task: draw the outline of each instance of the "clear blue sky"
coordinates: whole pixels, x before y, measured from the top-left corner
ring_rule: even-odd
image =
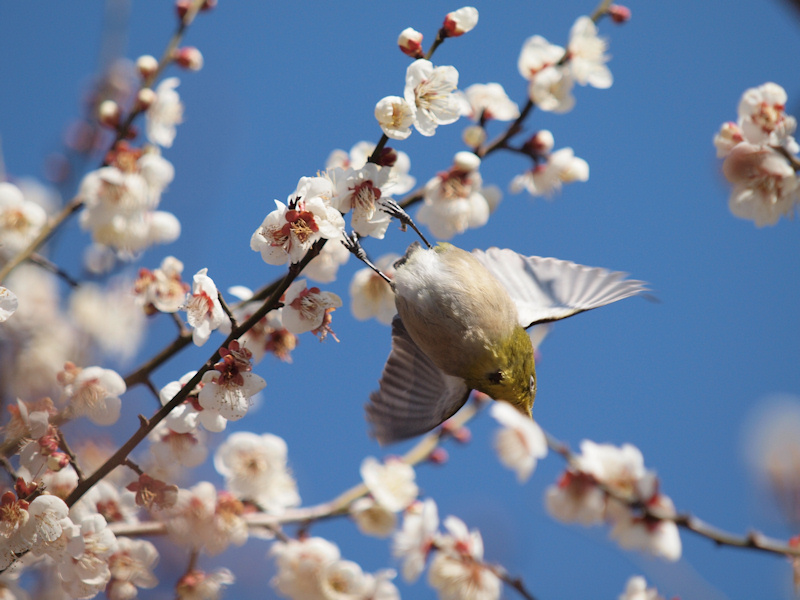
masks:
[[[534,113],[528,127],[552,129],[557,147],[570,146],[591,165],[590,181],[570,185],[552,202],[507,194],[508,181],[527,166],[521,157],[498,153],[483,163],[483,178],[507,191],[489,225],[453,240],[463,248],[497,246],[626,271],[650,283],[658,303],[635,298],[558,324],[542,348],[535,416],[545,429],[576,447],[581,439],[638,445],[675,504],[723,528],[742,533],[754,528],[784,539],[797,533],[781,522],[767,495],[759,493],[744,461],[743,438],[754,408],[771,393],[800,393],[798,222],[785,221],[762,230],[729,214],[727,189],[711,141],[721,122],[734,119],[743,90],[773,80],[787,89],[789,113],[800,114],[796,56],[800,56],[800,19],[783,2],[632,2],[633,20],[622,28],[603,21],[600,31],[610,38],[614,84],[609,90],[576,89],[577,107],[565,116]],[[197,19],[185,42],[202,50],[206,65],[200,73],[179,73],[186,118],[167,157],[176,167],[176,177],[161,205],[183,221],[180,241],[147,251],[141,263],[153,269],[167,253],[183,259],[188,275],[206,266],[221,289],[237,284],[255,288],[283,273],[249,250],[249,237],[277,199],[285,199],[301,176],[315,174],[332,149],[380,138],[372,107],[385,95],[401,95],[407,59],[394,46],[399,31],[412,25],[432,41],[445,13],[459,6],[439,1],[320,3],[222,2],[216,10]],[[672,565],[618,549],[605,530],[556,524],[543,510],[543,494],[565,465],[551,455],[523,487],[500,465],[490,446],[495,425],[486,414],[473,425],[473,441],[466,447],[451,447],[448,465],[418,469],[419,486],[438,501],[441,515],[454,514],[483,533],[487,560],[496,560],[521,577],[539,600],[618,597],[629,575],[644,574],[664,595],[692,599],[792,597],[789,564],[781,558],[725,548],[683,532],[684,558]],[[327,500],[357,481],[361,458],[385,453],[367,435],[362,406],[376,383],[389,347],[389,328],[353,320],[346,306],[333,315],[339,343],[303,336],[291,366],[266,358],[256,370],[269,381],[261,407],[230,429],[268,431],[284,437],[305,504]],[[43,156],[59,148],[60,130],[76,115],[87,78],[97,68],[103,21],[103,3],[5,3],[0,6],[0,81],[0,131],[6,168],[11,176],[41,176]],[[479,2],[480,22],[473,32],[438,49],[434,62],[457,66],[462,86],[497,81],[521,104],[526,93],[515,64],[524,39],[537,33],[562,46],[575,18],[594,9],[592,0]],[[137,2],[130,9],[128,34],[120,49],[133,60],[142,53],[160,54],[174,26],[168,2]],[[227,597],[262,598],[272,568],[265,543],[253,539],[245,549],[201,562],[204,566],[231,565],[240,580]],[[408,153],[419,184],[448,166],[460,144],[463,120],[427,139],[416,133],[396,147]],[[344,555],[371,571],[393,564],[386,542],[361,538],[349,521],[315,525],[311,532],[337,541]],[[155,374],[159,386],[204,362],[209,347],[190,350]],[[367,244],[370,253],[401,252],[412,239],[392,226],[384,241]],[[73,222],[55,258],[81,249],[88,239]],[[153,324],[143,358],[163,344],[171,334],[165,318]],[[346,298],[350,276],[360,266],[351,261],[328,288]],[[129,418],[152,401],[138,389],[126,399]],[[411,589],[399,583],[404,598],[435,597],[423,582]],[[197,472],[221,485],[216,473]],[[134,430],[130,420],[119,436]]]

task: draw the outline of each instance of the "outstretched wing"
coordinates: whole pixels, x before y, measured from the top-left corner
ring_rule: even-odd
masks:
[[[474,250],[473,254],[503,285],[517,306],[520,325],[527,328],[534,324],[558,320],[647,291],[645,282],[626,279],[627,274],[596,267],[589,267],[554,258],[526,257],[508,249],[491,248],[486,251]]]
[[[392,348],[379,383],[379,390],[370,394],[370,402],[366,405],[367,419],[372,427],[372,435],[382,444],[398,441],[424,433],[439,425],[460,409],[466,401],[469,391],[463,379],[447,375],[432,363],[411,338],[399,317],[395,317],[392,324]]]

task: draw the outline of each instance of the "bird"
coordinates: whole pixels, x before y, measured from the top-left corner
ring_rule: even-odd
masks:
[[[563,260],[522,255],[510,249],[493,248],[468,252],[446,242],[426,249],[415,241],[395,264],[395,273],[390,283],[394,292],[397,314],[392,323],[392,347],[379,382],[379,389],[371,393],[365,411],[372,435],[382,445],[414,437],[433,429],[455,414],[466,402],[471,390],[481,391],[494,399],[509,402],[523,414],[531,416],[536,392],[536,379],[533,344],[527,330],[536,325],[562,319],[647,291],[645,282],[626,278],[628,274],[597,267],[589,267]]]

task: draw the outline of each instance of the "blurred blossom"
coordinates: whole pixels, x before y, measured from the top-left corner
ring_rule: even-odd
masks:
[[[460,104],[457,97],[454,93],[457,89],[458,81],[458,71],[453,66],[446,66],[434,67],[430,61],[423,59],[418,59],[407,68],[404,96],[409,106],[414,110],[415,117],[414,126],[422,135],[433,136],[438,125],[445,125],[455,122],[460,116]]]
[[[428,556],[433,548],[439,526],[438,510],[435,501],[429,498],[423,502],[418,501],[410,505],[405,511],[402,526],[394,535],[392,546],[392,554],[402,561],[402,572],[404,580],[411,583],[416,581],[424,570]]]
[[[300,500],[296,483],[287,466],[287,445],[282,438],[268,433],[260,435],[248,432],[235,432],[216,450],[214,457],[214,465],[218,473],[225,477],[226,487],[237,499],[253,501],[261,510],[280,514],[285,508],[300,505]]]
[[[184,267],[183,263],[175,257],[167,256],[162,261],[160,267],[152,271],[143,267],[139,269],[138,279],[134,283],[133,290],[136,295],[137,303],[142,306],[146,314],[152,314],[158,311],[169,313],[177,312],[183,304],[190,287],[188,283],[182,281],[181,277]]]
[[[164,147],[171,147],[176,134],[176,125],[182,122],[184,108],[176,88],[180,82],[177,77],[172,77],[163,80],[155,90],[155,100],[146,111],[146,132],[148,140],[152,143]]]
[[[800,523],[800,397],[793,395],[779,395],[766,398],[758,404],[751,415],[744,421],[747,425],[744,434],[743,453],[758,483],[772,494],[784,518],[795,527]]]
[[[283,298],[284,305],[282,315],[284,325],[289,332],[299,334],[310,331],[316,335],[322,340],[332,331],[330,327],[331,317],[330,313],[342,304],[341,298],[330,292],[322,292],[318,287],[306,288],[306,280],[299,280],[292,283],[286,291]]]
[[[567,49],[569,57],[569,65],[573,78],[581,85],[590,85],[595,88],[604,89],[612,86],[613,78],[611,72],[605,64],[610,58],[606,53],[608,43],[597,35],[597,28],[593,20],[585,15],[577,19],[571,30]]]
[[[477,122],[482,118],[486,120],[494,119],[501,121],[508,121],[513,120],[520,116],[519,106],[508,97],[502,86],[498,83],[490,83],[486,84],[473,84],[464,90],[464,98],[466,102],[462,114]]]
[[[161,422],[147,435],[150,442],[150,449],[156,463],[163,468],[173,466],[173,463],[189,468],[197,467],[205,462],[208,452],[208,447],[206,443],[206,433],[202,430],[198,429],[182,432],[178,432],[169,428],[166,423]]]
[[[302,273],[309,278],[320,283],[329,283],[335,280],[339,267],[347,262],[350,256],[350,253],[340,240],[334,238],[330,242],[325,244],[319,254],[311,260]]]
[[[223,586],[233,584],[235,580],[234,576],[230,570],[226,568],[220,568],[208,573],[197,570],[191,570],[182,576],[178,581],[176,585],[176,595],[179,600],[219,600],[222,596]]]
[[[503,427],[495,436],[495,447],[502,463],[507,467],[515,471],[519,482],[524,482],[530,477],[538,460],[547,455],[547,442],[543,431],[536,422],[516,409],[509,402],[494,402],[491,409],[491,414]]]
[[[22,191],[16,186],[7,182],[0,182],[0,258],[9,259],[24,249],[33,241],[47,221],[47,214],[42,206],[25,198]]]
[[[116,541],[116,551],[109,559],[109,567],[111,575],[111,579],[106,590],[106,594],[110,600],[129,600],[137,596],[139,588],[146,589],[152,589],[159,583],[152,570],[158,561],[159,553],[153,544],[146,540],[136,540],[120,536]]]
[[[647,587],[647,583],[644,577],[640,576],[633,576],[628,580],[624,592],[618,598],[618,600],[664,600],[662,596],[658,594],[658,591],[654,588]]]
[[[369,497],[363,497],[352,503],[350,507],[350,514],[357,526],[360,532],[369,535],[380,538],[387,538],[393,533],[397,522],[397,517],[395,513],[373,499]]]
[[[390,511],[397,512],[401,511],[408,507],[417,497],[419,490],[415,482],[415,472],[412,466],[398,458],[388,458],[383,464],[372,457],[367,457],[362,462],[360,471],[363,480],[373,498]]]
[[[395,306],[394,293],[390,286],[383,278],[370,268],[366,267],[357,271],[352,278],[349,290],[351,301],[351,312],[357,320],[364,320],[375,318],[381,323],[390,324],[397,311]],[[401,257],[396,254],[388,254],[380,257],[375,263],[376,267],[390,279],[394,276],[394,263]]]
[[[7,288],[0,286],[0,322],[4,322],[16,312],[19,303],[16,295]]]
[[[120,416],[121,402],[120,396],[126,391],[126,384],[120,375],[112,370],[95,366],[84,368],[78,367],[71,363],[66,363],[63,370],[58,374],[59,383],[64,387],[64,393],[73,416],[85,416],[98,425],[110,425],[116,422]]]
[[[551,199],[554,194],[560,190],[563,184],[577,181],[586,182],[589,177],[589,164],[584,160],[574,156],[572,148],[567,147],[547,155],[546,160],[538,163],[532,168],[520,175],[514,177],[510,186],[512,193],[518,193],[524,189],[533,196],[544,196]]]

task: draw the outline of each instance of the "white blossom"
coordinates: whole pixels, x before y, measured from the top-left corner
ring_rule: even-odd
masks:
[[[282,316],[284,325],[289,332],[298,334],[310,331],[320,335],[321,339],[329,332],[330,312],[341,306],[342,302],[340,297],[330,292],[322,292],[317,287],[307,288],[305,280],[299,280],[292,283],[284,294],[284,304]]]
[[[201,381],[184,401],[173,409],[167,416],[164,421],[168,428],[179,433],[187,433],[193,431],[201,424],[208,431],[217,432],[224,431],[228,421],[217,412],[206,410],[200,405],[198,398],[199,391],[204,385]],[[197,371],[189,371],[177,381],[170,382],[160,390],[159,396],[162,406],[168,404],[184,385],[194,377]]]
[[[491,415],[504,427],[497,434],[495,440],[495,447],[502,463],[507,467],[515,471],[520,483],[526,481],[532,473],[538,460],[547,455],[547,443],[544,433],[536,422],[520,412],[509,403],[500,401],[493,404],[491,410]]]
[[[453,66],[446,66],[434,67],[430,61],[423,59],[418,59],[407,68],[404,96],[406,101],[415,111],[415,127],[424,136],[433,136],[438,125],[443,125],[455,122],[460,116],[460,104],[454,93],[458,84],[458,72]]]
[[[19,187],[7,182],[0,182],[0,258],[8,259],[27,247],[38,234],[47,221],[47,214],[42,206],[30,200],[26,199]]]
[[[208,268],[203,268],[193,276],[192,292],[186,297],[185,308],[189,325],[193,328],[192,337],[196,346],[203,346],[210,336],[211,332],[218,328],[227,317],[221,305],[215,283],[207,274]]]
[[[348,261],[351,254],[339,239],[334,238],[324,245],[319,254],[311,260],[303,271],[303,274],[309,278],[320,283],[328,283],[333,282],[336,278],[339,266],[343,265]]]
[[[411,127],[414,123],[415,119],[415,112],[405,99],[397,96],[386,96],[375,105],[374,114],[379,125],[386,136],[392,139],[402,140],[408,138],[411,133]]]
[[[635,515],[628,506],[618,502],[609,503],[609,511],[608,518],[614,523],[610,534],[612,538],[617,540],[620,546],[627,549],[641,550],[669,561],[676,561],[681,557],[682,547],[677,524],[669,518],[658,520],[643,516]],[[675,516],[674,506],[670,498],[661,494],[656,494],[646,502],[647,508],[667,517]]]
[[[176,125],[181,123],[183,118],[183,105],[175,88],[181,83],[177,77],[171,77],[163,80],[155,90],[155,100],[146,111],[146,132],[148,140],[152,143],[164,147],[171,147],[176,134]]]
[[[383,238],[391,218],[388,213],[381,211],[382,201],[386,200],[383,189],[388,187],[390,171],[371,162],[358,169],[352,169],[342,172],[336,183],[336,191],[334,207],[343,213],[351,212],[351,225],[354,231],[361,236],[370,236],[379,239]]]
[[[146,540],[135,540],[125,537],[118,537],[116,551],[109,559],[109,567],[111,575],[111,580],[106,591],[109,600],[129,600],[138,596],[138,588],[151,589],[159,583],[152,570],[158,561],[159,555],[157,550],[153,544]]]
[[[17,309],[19,304],[17,296],[10,290],[4,287],[0,286],[0,324],[12,316]]]
[[[397,311],[395,306],[394,293],[390,286],[383,278],[370,268],[366,267],[357,271],[354,275],[349,288],[351,300],[351,311],[357,320],[364,320],[375,318],[381,323],[390,324]],[[375,263],[376,267],[390,279],[394,276],[394,263],[401,257],[396,254],[388,254],[380,257]]]
[[[792,134],[796,131],[796,118],[785,113],[785,106],[788,98],[784,89],[777,84],[769,82],[758,87],[745,90],[738,107],[738,125],[747,142],[758,145],[782,146],[791,153],[797,153],[800,149]]]
[[[238,498],[255,502],[263,510],[269,512],[281,512],[284,508],[299,505],[300,499],[295,482],[288,469],[287,462],[287,447],[285,441],[280,437],[267,433],[260,435],[248,432],[237,432],[230,435],[224,443],[215,451],[214,464],[216,469],[225,479],[227,489]]]
[[[274,543],[270,551],[270,555],[275,558],[277,570],[276,574],[269,583],[281,594],[294,600],[322,600],[326,598],[322,590],[322,579],[327,567],[340,560],[340,552],[336,545],[320,537],[310,537],[302,540],[291,539],[285,542],[279,541]]]
[[[519,106],[509,98],[501,84],[497,83],[489,83],[487,84],[473,84],[464,90],[467,112],[464,114],[476,122],[480,119],[506,121],[514,120],[520,116]]]
[[[120,416],[121,402],[120,397],[126,390],[125,382],[119,374],[112,370],[99,367],[88,367],[83,370],[68,363],[63,372],[59,376],[64,388],[64,392],[69,401],[70,409],[75,416],[86,416],[94,423],[98,425],[110,425],[116,422]]]
[[[583,16],[577,19],[570,32],[570,37],[567,49],[569,53],[569,67],[573,77],[579,84],[584,85],[588,84],[599,89],[609,88],[613,82],[612,74],[605,63],[610,59],[605,53],[607,48],[607,42],[597,35],[597,28],[591,17]]]
[[[402,575],[407,582],[411,583],[417,580],[424,569],[427,558],[433,546],[438,531],[439,523],[437,507],[433,499],[427,499],[423,502],[417,501],[405,511],[401,529],[396,532],[393,538],[392,551],[393,555],[402,560]]]
[[[641,576],[634,576],[628,579],[624,593],[618,596],[618,600],[664,600],[655,588],[648,587],[645,578]]]
[[[397,518],[395,513],[373,499],[368,497],[363,497],[352,503],[350,507],[350,514],[361,532],[365,534],[380,538],[388,538],[393,532],[397,522]]]
[[[572,148],[567,147],[552,153],[547,156],[546,162],[538,164],[523,174],[515,177],[511,183],[511,191],[516,194],[525,188],[532,196],[543,196],[550,198],[559,191],[564,183],[570,183],[576,181],[586,182],[589,177],[589,167],[587,162],[581,158],[575,157]]]
[[[226,348],[219,349],[222,359],[213,369],[206,372],[201,379],[202,385],[198,395],[199,404],[203,409],[217,413],[228,420],[237,420],[242,418],[247,412],[251,404],[251,397],[266,387],[266,381],[258,375],[250,372],[251,366],[250,359],[252,354],[235,340]]]

